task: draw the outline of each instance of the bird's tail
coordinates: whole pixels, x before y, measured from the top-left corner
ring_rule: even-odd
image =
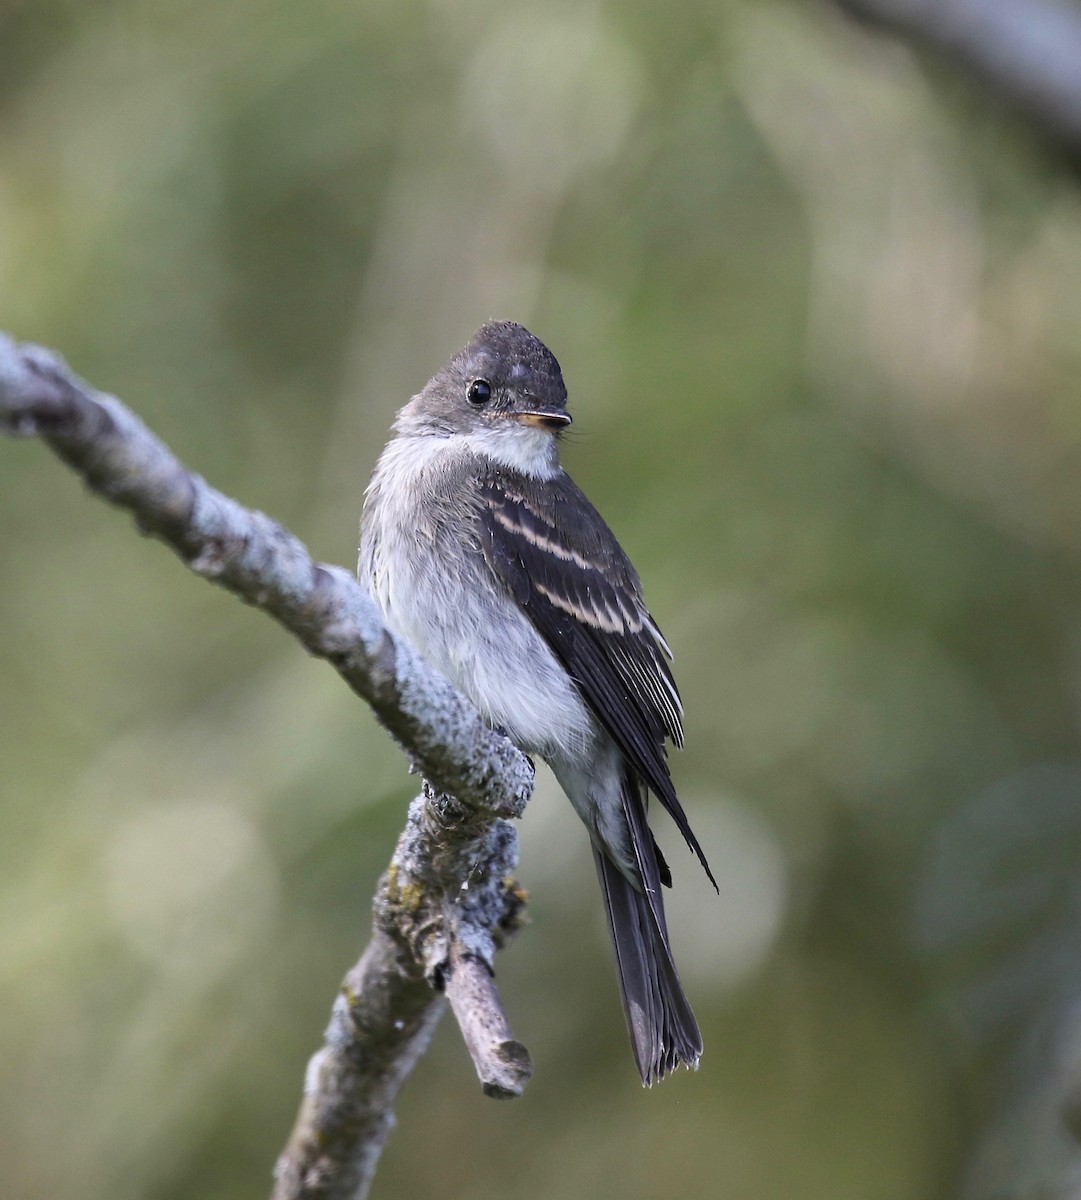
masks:
[[[644,799],[637,781],[628,776],[621,791],[643,886],[639,891],[602,849],[594,848],[594,856],[605,902],[610,933],[615,951],[623,1007],[635,1057],[644,1085],[652,1085],[681,1063],[696,1068],[702,1051],[702,1039],[694,1014],[677,975],[668,940],[661,893],[661,860],[646,822]]]

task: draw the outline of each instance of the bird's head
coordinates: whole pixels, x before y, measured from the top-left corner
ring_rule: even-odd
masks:
[[[522,326],[512,322],[488,322],[471,339],[402,411],[396,427],[401,434],[462,438],[481,453],[529,474],[548,474],[556,469],[556,441],[572,420],[566,409],[567,395],[559,364],[548,347]]]

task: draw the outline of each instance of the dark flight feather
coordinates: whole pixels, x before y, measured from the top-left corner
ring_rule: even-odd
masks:
[[[683,746],[682,705],[668,662],[668,648],[643,603],[639,578],[610,530],[579,488],[564,474],[542,482],[494,465],[480,480],[482,547],[490,567],[519,603],[578,686],[591,709],[611,735],[635,773],[665,807],[716,887],[709,865],[674,790],[665,755],[665,738]],[[646,835],[643,803],[642,831]]]
[[[645,822],[645,808],[639,785],[628,768],[622,782],[622,804],[632,829],[632,840],[643,885],[638,891],[607,856],[594,846],[594,858],[605,901],[611,937],[615,951],[623,1007],[637,1065],[644,1083],[650,1085],[683,1062],[696,1065],[702,1051],[702,1038],[692,1010],[679,981],[668,941],[657,863],[644,849],[652,840]]]

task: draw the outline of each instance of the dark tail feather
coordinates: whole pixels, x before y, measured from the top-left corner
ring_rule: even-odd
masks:
[[[635,1057],[644,1085],[651,1085],[682,1063],[696,1068],[703,1046],[697,1022],[678,978],[669,947],[660,891],[660,873],[637,787],[629,780],[623,797],[631,822],[632,835],[646,891],[638,891],[602,850],[593,850],[606,907],[610,932],[616,956],[622,1002]]]

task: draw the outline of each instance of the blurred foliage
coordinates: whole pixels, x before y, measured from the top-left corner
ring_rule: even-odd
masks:
[[[483,1099],[449,1022],[405,1090],[377,1196],[890,1199],[1080,1197],[1081,967],[1081,405],[1081,201],[1073,175],[980,92],[819,3],[620,4],[238,0],[11,0],[0,12],[0,328],[61,348],[81,375],[126,399],[198,472],[290,525],[320,557],[351,563],[362,491],[394,411],[485,318],[524,320],[562,360],[577,422],[564,459],[631,551],[675,653],[690,726],[675,777],[722,883],[719,904],[678,845],[670,923],[708,1045],[701,1069],[642,1094],[627,1049],[585,836],[547,777],[523,823],[523,880],[533,893],[533,924],[501,961],[503,995],[538,1070],[525,1099],[503,1107]],[[229,1199],[263,1192],[339,979],[365,939],[368,901],[414,788],[400,755],[336,678],[268,623],[193,577],[94,500],[37,444],[0,444],[0,1151],[6,1197]]]

